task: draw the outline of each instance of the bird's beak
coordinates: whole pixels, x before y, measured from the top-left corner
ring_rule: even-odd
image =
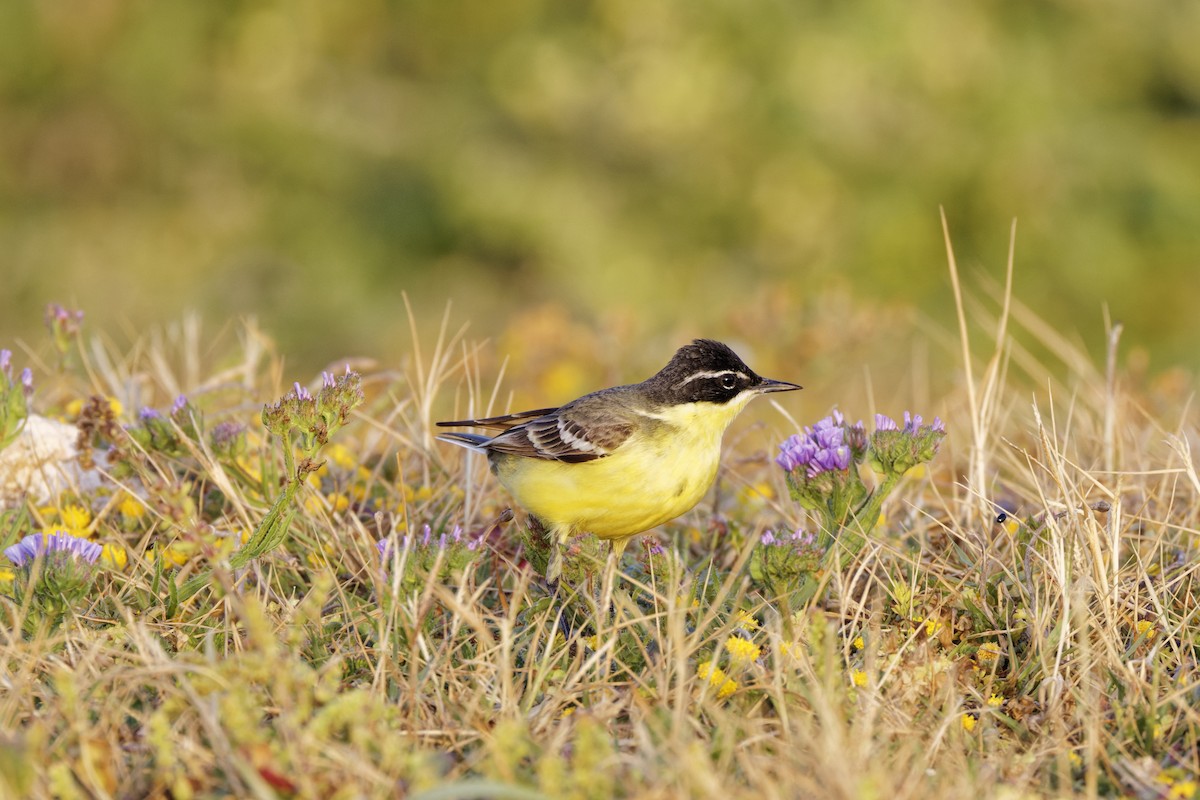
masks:
[[[799,390],[804,387],[793,383],[764,378],[760,384],[756,388],[758,392],[762,393],[781,392]]]

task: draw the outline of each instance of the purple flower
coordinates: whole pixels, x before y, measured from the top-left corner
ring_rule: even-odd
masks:
[[[153,408],[147,406],[140,409],[138,413],[139,420],[144,423],[154,420],[161,419],[161,414]]]
[[[303,401],[308,401],[314,399],[308,389],[297,382],[294,382],[294,393],[297,399]]]
[[[847,470],[854,461],[854,449],[850,444],[859,442],[861,423],[847,427],[843,415],[836,410],[829,416],[819,421],[799,434],[793,435],[780,445],[781,452],[776,461],[785,471],[790,472],[803,467],[809,479],[823,472]]]
[[[20,381],[27,396],[33,392],[33,376],[30,368],[26,367],[21,371]]]
[[[336,379],[331,373],[323,371],[322,374],[322,384],[323,388],[334,388],[336,385]]]
[[[888,416],[881,414],[875,414],[875,425],[877,431],[892,431],[899,430],[897,423]]]
[[[83,538],[72,536],[64,532],[58,531],[52,533],[36,533],[26,536],[18,543],[5,549],[3,554],[18,567],[24,566],[41,554],[46,553],[63,552],[92,564],[98,559],[104,548]]]
[[[385,560],[388,558],[391,546],[390,540],[385,538],[377,541],[377,547],[380,557]]]
[[[774,533],[768,529],[760,536],[760,544],[767,546],[773,545],[776,540]]]
[[[9,349],[0,349],[0,373],[2,373],[6,380],[11,381],[12,373],[11,361],[12,353]]]
[[[180,394],[173,403],[171,410],[171,415],[176,415],[182,412],[187,406],[188,400],[185,394]]]

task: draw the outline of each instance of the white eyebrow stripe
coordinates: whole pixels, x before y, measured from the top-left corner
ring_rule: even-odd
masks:
[[[714,371],[694,373],[676,385],[680,387],[685,385],[693,380],[705,378],[713,378],[728,375],[735,375],[744,379],[748,379],[747,375],[739,371],[731,370],[724,370],[720,371]]]

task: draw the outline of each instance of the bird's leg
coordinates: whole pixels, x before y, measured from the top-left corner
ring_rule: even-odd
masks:
[[[620,573],[620,565],[624,550],[630,538],[612,539],[609,556],[607,560],[605,572],[601,587],[601,592],[598,605],[598,613],[601,608],[615,624],[616,621],[616,610],[613,604],[613,598],[617,577]]]

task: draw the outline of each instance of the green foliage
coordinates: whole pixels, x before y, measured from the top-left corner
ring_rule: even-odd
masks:
[[[405,328],[395,309],[401,288],[440,308],[448,295],[491,330],[508,326],[497,313],[552,296],[597,318],[619,305],[655,319],[653,332],[720,319],[728,299],[770,282],[799,298],[819,296],[843,281],[882,302],[913,301],[929,315],[941,315],[937,206],[946,208],[962,254],[991,265],[1002,260],[1009,219],[1019,218],[1029,271],[1022,278],[1022,295],[1043,315],[1086,330],[1103,302],[1162,363],[1195,362],[1195,254],[1200,248],[1197,14],[1190,4],[1159,0],[1113,3],[756,2],[745,5],[705,0],[563,4],[532,0],[418,2],[149,4],[123,0],[88,4],[86,11],[36,0],[8,0],[0,12],[0,150],[0,249],[9,261],[3,319],[23,331],[41,322],[27,298],[67,289],[87,299],[103,328],[160,318],[166,308],[200,307],[219,320],[238,310],[262,313],[291,354],[315,366],[334,354],[391,348]]]

